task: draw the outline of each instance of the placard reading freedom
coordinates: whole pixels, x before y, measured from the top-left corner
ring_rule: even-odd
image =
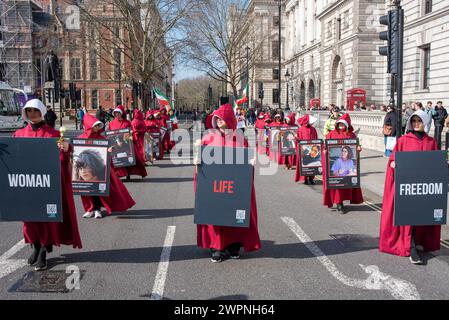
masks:
[[[52,222],[62,222],[61,185],[60,152],[57,145],[57,139],[43,138],[20,138],[0,137],[0,221]]]
[[[394,225],[399,226],[408,225],[412,226],[427,225],[437,225],[446,224],[447,214],[447,198],[448,186],[447,179],[448,175],[447,158],[446,151],[418,151],[416,152],[395,152],[395,161],[396,162],[395,173]]]

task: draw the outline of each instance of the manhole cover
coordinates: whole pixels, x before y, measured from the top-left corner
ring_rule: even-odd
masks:
[[[62,270],[58,271],[31,271],[26,274],[9,290],[15,292],[28,292],[51,293],[69,293],[72,289],[67,288],[66,282],[69,276],[73,276],[73,274],[67,273]],[[83,277],[85,271],[80,271],[80,281]]]
[[[331,234],[330,237],[337,241],[341,246],[348,248],[356,248],[371,249],[378,248],[378,239],[368,235],[358,234]]]

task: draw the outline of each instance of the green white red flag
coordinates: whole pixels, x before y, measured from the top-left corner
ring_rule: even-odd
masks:
[[[248,83],[247,83],[243,91],[242,96],[241,98],[236,101],[237,105],[241,105],[248,101],[248,96],[249,88]]]
[[[167,110],[168,111],[172,109],[174,109],[173,108],[170,103],[166,96],[162,93],[162,91],[157,88],[154,88],[154,92],[157,100],[158,100],[160,106],[165,106],[165,107]]]

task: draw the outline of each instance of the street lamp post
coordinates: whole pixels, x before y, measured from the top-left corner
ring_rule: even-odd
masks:
[[[286,106],[285,111],[290,111],[289,104],[289,81],[290,75],[288,70],[287,68],[285,75],[287,88],[286,95]]]

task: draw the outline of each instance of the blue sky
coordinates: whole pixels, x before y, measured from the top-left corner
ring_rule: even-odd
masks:
[[[196,70],[190,68],[185,65],[178,65],[176,66],[175,67],[175,81],[178,81],[187,78],[193,78],[202,75],[203,73]]]

